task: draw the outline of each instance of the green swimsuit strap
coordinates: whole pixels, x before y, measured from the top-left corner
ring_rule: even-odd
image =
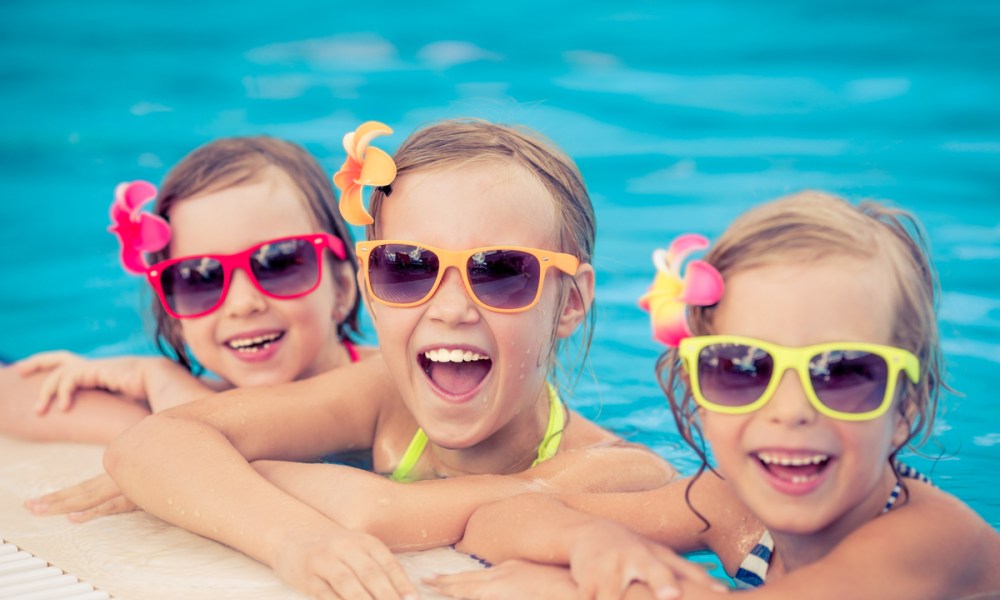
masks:
[[[559,396],[553,385],[547,382],[547,386],[550,408],[547,427],[538,450],[538,456],[532,464],[532,467],[554,456],[558,450],[565,424],[565,413]],[[422,429],[418,428],[396,469],[390,474],[389,478],[395,481],[405,482],[412,481],[410,475],[416,463],[422,455],[428,442],[428,438]]]

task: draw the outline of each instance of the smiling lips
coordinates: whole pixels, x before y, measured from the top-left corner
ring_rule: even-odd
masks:
[[[424,352],[418,356],[418,361],[424,372],[435,386],[447,394],[453,396],[461,396],[472,392],[485,378],[492,367],[492,361],[489,357],[474,351],[458,349],[438,348]]]
[[[829,455],[821,453],[782,453],[771,451],[759,451],[754,454],[755,458],[760,462],[766,472],[772,476],[781,489],[785,490],[790,487],[805,486],[811,488],[813,484],[818,484],[818,480],[829,464],[831,459]]]
[[[285,332],[271,332],[253,336],[232,338],[224,343],[227,347],[235,351],[240,355],[246,356],[255,355],[264,352],[270,348],[272,344],[283,338]]]

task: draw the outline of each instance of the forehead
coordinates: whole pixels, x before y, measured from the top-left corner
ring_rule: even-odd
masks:
[[[764,265],[733,273],[726,278],[724,295],[715,314],[714,328],[717,333],[749,336],[791,346],[799,346],[838,341],[853,341],[886,344],[891,343],[895,309],[895,283],[884,261],[868,258],[841,256],[809,263],[789,262]]]
[[[231,253],[266,240],[315,232],[319,229],[300,190],[283,171],[275,167],[269,167],[253,180],[235,186],[200,194],[177,201],[171,208],[168,214],[172,230],[170,249],[171,257],[202,253]]]
[[[438,169],[405,174],[394,181],[392,194],[385,199],[379,214],[379,238],[417,241],[449,249],[457,249],[494,245],[516,245],[559,250],[559,220],[554,198],[545,186],[525,168],[513,162],[490,161],[486,162],[469,162]]]

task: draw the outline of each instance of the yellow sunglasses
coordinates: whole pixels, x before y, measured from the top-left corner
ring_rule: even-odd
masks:
[[[493,246],[451,251],[411,241],[389,240],[375,240],[356,243],[356,251],[370,294],[382,304],[398,307],[412,307],[425,303],[436,291],[448,267],[458,268],[470,297],[481,307],[500,313],[513,313],[528,310],[536,304],[540,296],[546,273],[553,267],[569,275],[575,275],[580,263],[579,259],[569,254],[516,246]]]
[[[883,345],[854,342],[838,342],[799,347],[788,347],[742,336],[715,335],[684,338],[679,345],[679,355],[689,378],[691,391],[696,402],[710,411],[728,414],[745,414],[761,408],[772,398],[785,371],[791,369],[797,372],[802,386],[809,401],[818,412],[832,418],[849,421],[863,421],[877,418],[888,410],[895,394],[898,376],[902,370],[914,385],[919,381],[919,362],[916,356],[907,350]]]

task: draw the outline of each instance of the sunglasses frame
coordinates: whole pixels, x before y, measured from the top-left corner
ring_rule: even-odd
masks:
[[[394,307],[407,308],[422,305],[435,295],[448,268],[455,267],[460,273],[467,293],[476,305],[490,311],[500,313],[515,313],[527,311],[536,305],[541,295],[547,271],[551,268],[555,268],[570,276],[575,276],[581,261],[573,255],[558,252],[518,246],[489,246],[458,250],[446,250],[426,244],[407,240],[371,240],[356,242],[356,253],[361,271],[364,275],[367,290],[371,297],[383,305]],[[539,278],[534,297],[530,303],[522,307],[512,308],[501,308],[488,305],[481,301],[474,291],[468,274],[467,263],[469,258],[477,253],[497,250],[509,250],[521,252],[534,256],[539,262]],[[426,294],[420,300],[404,303],[391,302],[380,298],[373,290],[369,273],[369,257],[374,249],[385,245],[404,245],[416,247],[433,252],[438,258],[438,270],[434,283]]]
[[[293,299],[307,295],[319,287],[322,277],[322,250],[328,248],[340,260],[346,260],[346,249],[342,240],[330,233],[312,233],[284,237],[263,241],[238,252],[229,254],[205,254],[191,255],[164,260],[147,268],[146,273],[147,279],[159,298],[161,305],[170,316],[179,319],[197,318],[213,312],[222,306],[228,294],[234,270],[238,268],[243,270],[258,291],[268,297],[278,299]],[[318,272],[315,284],[305,291],[290,295],[276,295],[263,288],[251,268],[250,261],[252,254],[264,246],[292,240],[299,240],[310,243],[316,253]],[[218,301],[208,309],[192,314],[179,314],[170,307],[162,286],[162,275],[165,270],[175,264],[192,259],[212,259],[222,264],[224,279]]]
[[[896,393],[896,386],[900,371],[905,372],[913,384],[918,383],[920,367],[918,358],[907,350],[885,345],[857,342],[837,342],[798,347],[789,347],[743,336],[723,335],[689,337],[681,340],[677,350],[688,377],[691,393],[698,405],[713,412],[736,415],[749,413],[761,408],[772,398],[786,371],[792,368],[798,375],[799,381],[810,403],[819,413],[835,419],[847,421],[864,421],[878,418],[888,410]],[[808,369],[810,360],[818,354],[831,351],[859,351],[876,355],[884,359],[887,365],[887,377],[884,397],[876,409],[860,413],[842,412],[825,405],[818,396],[812,384]],[[774,366],[770,380],[757,400],[742,406],[731,406],[714,403],[704,397],[700,385],[697,365],[698,357],[702,350],[716,344],[746,345],[763,350],[771,356]]]

